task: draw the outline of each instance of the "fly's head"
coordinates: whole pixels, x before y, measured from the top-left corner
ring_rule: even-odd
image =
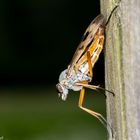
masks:
[[[56,86],[56,90],[57,88],[58,95],[61,99],[65,101],[67,97],[68,91],[69,90],[65,87],[68,87],[66,85],[67,81],[66,83],[67,79],[66,81],[67,78],[66,77],[67,73],[67,69],[65,70],[60,74],[59,78],[59,82]]]
[[[59,83],[56,85],[57,93],[58,91],[58,96],[64,101],[67,99],[68,89],[67,89],[62,85]]]

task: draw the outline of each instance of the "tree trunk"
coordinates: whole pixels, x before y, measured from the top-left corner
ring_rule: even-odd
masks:
[[[109,95],[107,92],[107,118],[113,129],[114,133],[114,138],[111,138],[111,140],[140,140],[140,82],[140,0],[111,0],[113,1],[107,0],[100,0],[101,4],[101,13],[107,18],[108,18],[113,8],[117,5],[118,7],[113,13],[106,28],[106,32],[105,55],[105,79],[106,88],[114,92],[116,96]]]

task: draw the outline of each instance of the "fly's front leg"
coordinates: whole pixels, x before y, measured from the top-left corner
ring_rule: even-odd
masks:
[[[105,120],[103,116],[102,115],[87,108],[83,107],[84,96],[85,94],[85,90],[83,87],[80,92],[79,103],[80,104],[78,104],[81,109],[87,112],[97,118],[103,123],[102,119]]]
[[[80,82],[78,83],[77,81],[76,85],[85,87],[86,88],[87,88],[95,90],[99,89],[104,91],[108,91],[106,92],[113,94],[111,95],[115,96],[114,92],[111,91],[103,88],[99,86],[91,85],[87,84],[89,83]],[[105,94],[105,93],[104,92],[104,94]]]
[[[90,114],[98,119],[107,129],[108,133],[110,137],[113,137],[113,131],[110,125],[106,120],[101,114],[89,109],[85,107],[83,107],[83,103],[84,99],[85,91],[84,87],[83,87],[80,92],[79,103],[80,104],[78,104],[80,108]]]

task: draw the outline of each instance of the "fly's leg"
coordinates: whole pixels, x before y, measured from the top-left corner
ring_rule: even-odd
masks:
[[[87,51],[87,55],[88,67],[89,71],[89,75],[92,79],[93,74],[92,69],[92,65],[91,58],[90,51]]]
[[[89,76],[92,77],[93,75],[92,68],[92,64],[90,51],[87,51],[86,56],[85,60],[86,59],[87,59],[89,72]],[[78,65],[76,63],[74,68],[77,72],[78,68]]]
[[[112,129],[110,125],[106,120],[101,114],[91,110],[87,108],[83,107],[83,103],[84,99],[85,90],[83,87],[80,92],[79,103],[80,104],[78,104],[80,108],[90,114],[98,119],[107,129],[109,136],[113,137],[113,133]]]
[[[91,59],[93,66],[95,64],[98,59],[101,52],[103,48],[104,40],[104,36],[102,35],[100,35],[98,44],[97,45],[95,53],[94,51],[94,56],[92,57],[92,61]]]
[[[106,92],[113,94],[111,95],[115,96],[114,92],[111,91],[103,88],[99,86],[91,85],[87,84],[89,83],[81,82],[77,82],[76,85],[83,86],[83,87],[95,90],[101,89],[99,90],[108,91]],[[105,93],[104,92],[104,94],[105,94]]]

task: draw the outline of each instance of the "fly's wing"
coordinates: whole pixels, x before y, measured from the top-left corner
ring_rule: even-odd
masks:
[[[92,68],[98,59],[99,56],[103,48],[104,40],[104,27],[99,27],[99,29],[96,34],[94,38],[94,40],[92,40],[89,46],[88,48],[87,46],[87,48],[83,55],[81,56],[76,65],[76,68],[80,70],[82,73],[89,74],[89,72],[91,77],[92,77],[91,70],[92,72]]]
[[[78,47],[73,57],[69,67],[68,69],[67,76],[68,78],[71,74],[72,70],[73,69],[75,65],[81,57],[82,55],[88,48],[91,44],[91,42],[93,42],[95,35],[97,32],[99,28],[99,27],[104,26],[105,26],[105,19],[103,15],[100,15],[96,17],[91,23],[86,30],[83,37],[81,42]]]

